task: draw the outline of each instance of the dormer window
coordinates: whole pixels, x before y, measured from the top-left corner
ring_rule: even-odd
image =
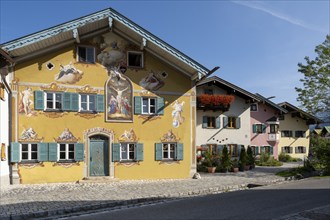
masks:
[[[144,63],[143,62],[143,52],[133,51],[128,51],[127,54],[127,61],[128,67],[139,68],[143,68]]]
[[[258,105],[256,103],[252,103],[250,106],[251,113],[252,112],[257,112],[258,110]]]
[[[78,46],[78,62],[91,63],[95,63],[95,49],[94,47]]]

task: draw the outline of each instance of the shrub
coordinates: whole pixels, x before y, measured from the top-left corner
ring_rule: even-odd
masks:
[[[250,146],[248,146],[247,151],[247,164],[253,166],[255,165],[255,158],[253,154],[252,149]]]
[[[242,147],[241,150],[239,158],[239,162],[240,170],[244,170],[244,168],[247,163],[247,157],[246,152],[244,147]]]
[[[261,153],[260,158],[260,159],[256,164],[260,166],[282,166],[283,164],[283,163],[275,159],[268,154],[266,153]]]
[[[298,158],[294,158],[287,154],[283,152],[281,152],[279,156],[279,161],[284,162],[293,162],[302,161],[302,159]]]
[[[230,168],[231,164],[231,160],[230,160],[227,147],[224,147],[222,150],[222,152],[220,160],[220,164],[222,169],[227,170]]]
[[[317,137],[313,137],[311,140],[311,153],[312,151],[311,163],[312,163],[314,167],[319,167],[323,175],[330,175],[330,140],[325,138]]]

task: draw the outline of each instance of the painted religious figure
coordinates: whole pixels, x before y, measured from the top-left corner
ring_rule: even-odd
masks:
[[[132,86],[130,81],[122,74],[118,68],[111,68],[110,72],[106,87],[107,107],[106,117],[107,121],[132,121]]]
[[[33,103],[32,99],[31,101],[33,94],[32,89],[29,87],[27,87],[27,88],[19,93],[20,97],[19,103],[18,110],[19,113],[24,114],[29,117],[32,116],[36,115],[36,113],[31,107],[31,106]]]
[[[82,77],[83,73],[80,69],[79,71],[71,62],[69,64],[64,66],[62,65],[60,65],[60,71],[59,73],[55,75],[55,79],[57,82],[70,84],[74,84],[79,81]]]
[[[177,99],[172,105],[171,105],[173,109],[172,114],[173,120],[172,124],[174,128],[180,127],[178,126],[183,123],[185,119],[182,115],[183,110],[183,106],[185,102],[183,100],[180,104]]]
[[[140,86],[147,90],[155,91],[159,89],[164,86],[165,83],[164,82],[162,78],[164,78],[165,74],[164,71],[161,75],[161,73],[154,73],[152,70],[148,75],[141,79],[139,83]],[[164,75],[164,76],[162,75],[163,73]]]

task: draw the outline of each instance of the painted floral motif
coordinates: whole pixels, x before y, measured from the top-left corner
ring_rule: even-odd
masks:
[[[55,75],[55,80],[58,82],[62,83],[73,84],[77,82],[82,78],[83,72],[74,67],[74,66],[71,61],[69,64],[64,66],[62,65],[60,65],[60,71],[59,73]]]
[[[183,106],[185,102],[183,100],[180,104],[177,99],[172,105],[171,105],[174,110],[172,112],[173,122],[172,124],[174,128],[178,128],[180,125],[181,124],[184,122],[185,118],[181,115],[183,111]]]
[[[119,141],[130,142],[137,142],[138,140],[138,139],[132,127],[129,131],[125,130],[123,134],[118,138]]]
[[[19,93],[20,97],[18,108],[18,112],[22,114],[24,114],[29,117],[31,116],[35,116],[36,114],[36,112],[32,110],[31,106],[33,103],[34,102],[30,99],[33,95],[32,89],[30,87],[26,87],[26,89]]]
[[[72,133],[68,128],[65,128],[61,135],[57,138],[55,138],[55,141],[59,142],[64,141],[68,141],[72,142],[70,141],[74,142],[78,140]]]

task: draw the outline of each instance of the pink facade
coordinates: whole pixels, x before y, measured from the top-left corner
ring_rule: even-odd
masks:
[[[251,130],[250,128],[251,134],[250,133],[251,141],[251,146],[255,148],[259,154],[266,149],[266,151],[271,153],[277,160],[278,156],[278,146],[279,140],[278,123],[277,119],[279,111],[273,107],[270,106],[263,103],[258,103],[256,109],[251,109]],[[271,128],[272,125],[272,130]]]

